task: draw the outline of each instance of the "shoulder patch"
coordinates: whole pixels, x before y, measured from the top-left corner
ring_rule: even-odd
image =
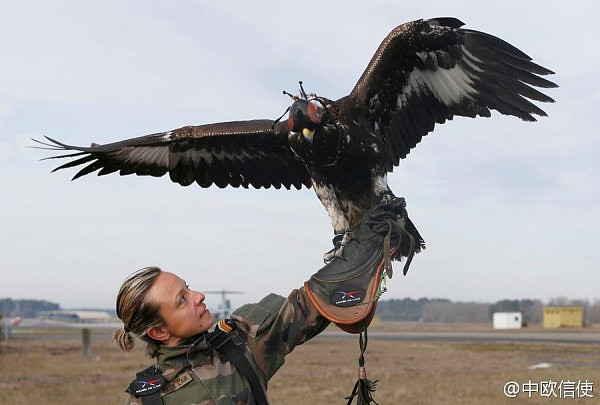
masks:
[[[156,375],[151,375],[137,378],[131,383],[127,391],[131,393],[136,396],[145,396],[153,394],[156,392],[161,390],[165,383],[165,379],[162,374],[154,374]]]

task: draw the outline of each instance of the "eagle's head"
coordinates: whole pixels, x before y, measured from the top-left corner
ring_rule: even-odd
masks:
[[[310,101],[303,99],[298,99],[291,105],[289,112],[289,128],[291,132],[300,133],[308,143],[312,145],[315,132],[321,123],[321,115],[324,109],[318,105],[316,100]]]
[[[327,165],[334,164],[338,155],[338,133],[333,116],[330,110],[330,101],[322,98],[315,98],[311,100],[297,98],[289,109],[289,117],[288,121],[289,127],[289,144],[293,151],[305,162],[320,165]]]

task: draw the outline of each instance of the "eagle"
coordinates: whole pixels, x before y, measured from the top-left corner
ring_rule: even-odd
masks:
[[[291,95],[293,103],[281,118],[226,122],[190,126],[102,145],[93,143],[88,147],[72,146],[47,137],[40,147],[64,153],[48,157],[70,160],[52,171],[83,165],[72,180],[97,171],[99,176],[115,172],[159,177],[168,173],[172,181],[186,187],[194,182],[201,187],[287,188],[313,188],[330,216],[335,236],[334,245],[370,209],[393,195],[387,183],[387,176],[434,127],[456,116],[490,117],[492,110],[528,121],[535,121],[534,115],[546,116],[545,112],[532,102],[555,102],[536,88],[554,88],[556,84],[541,77],[554,72],[533,62],[529,56],[505,41],[487,33],[461,28],[465,24],[456,18],[445,17],[426,20],[421,19],[403,24],[393,29],[380,45],[353,89],[347,96],[334,100],[312,93],[306,94],[301,81],[299,95]],[[415,233],[419,248],[424,246],[421,236]]]

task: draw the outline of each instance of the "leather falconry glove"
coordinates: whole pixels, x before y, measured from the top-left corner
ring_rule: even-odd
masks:
[[[336,257],[316,273],[304,284],[308,297],[319,312],[327,319],[334,323],[343,330],[350,333],[358,333],[369,325],[374,315],[378,298],[385,290],[385,277],[392,278],[391,260],[406,257],[403,274],[406,274],[414,254],[425,248],[424,241],[408,217],[404,198],[395,198],[390,202],[382,202],[365,214],[360,223],[346,235],[349,240],[344,247],[343,257]]]

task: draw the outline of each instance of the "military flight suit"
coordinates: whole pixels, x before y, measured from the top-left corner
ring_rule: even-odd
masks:
[[[274,294],[269,295],[256,304],[247,304],[235,311],[231,317],[238,326],[230,335],[233,342],[244,349],[245,354],[256,371],[266,392],[268,381],[284,363],[284,357],[298,345],[312,338],[325,329],[329,322],[321,316],[308,299],[303,288],[291,292],[287,299]],[[192,339],[188,344],[171,347],[162,346],[157,357],[157,367],[161,369],[167,382],[160,394],[164,405],[194,404],[199,405],[254,405],[255,403],[249,382],[239,374],[227,359],[209,346],[206,341],[207,332]],[[127,404],[141,404],[141,400],[131,396]]]

